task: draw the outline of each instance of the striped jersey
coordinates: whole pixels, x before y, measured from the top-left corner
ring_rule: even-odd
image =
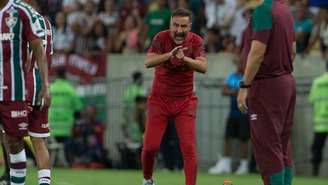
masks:
[[[27,101],[31,103],[33,106],[38,104],[38,99],[39,93],[41,89],[41,80],[36,59],[36,58],[33,53],[34,52],[30,52],[32,57],[27,69],[26,74],[26,81]],[[46,17],[42,16],[39,14],[37,14],[37,19],[40,25],[40,26],[44,33],[42,38],[41,36],[41,38],[46,55],[48,65],[50,65],[51,61],[51,56],[53,53],[53,32],[52,27],[50,22]]]
[[[0,101],[24,101],[26,98],[25,77],[23,68],[27,60],[27,47],[28,43],[43,36],[44,32],[43,32],[37,19],[35,10],[28,5],[20,1],[14,0],[9,0],[7,4],[0,10]]]

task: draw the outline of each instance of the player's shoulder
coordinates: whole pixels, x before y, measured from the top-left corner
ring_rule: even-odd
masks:
[[[190,40],[194,43],[203,43],[203,38],[199,35],[195,33],[191,32],[187,33],[189,34]]]
[[[37,17],[41,16],[32,6],[21,0],[13,0],[12,3],[13,1],[13,6],[16,10],[25,15],[29,17],[30,18],[39,18]]]
[[[252,14],[251,23],[253,31],[260,31],[273,28],[272,27],[272,0],[264,0],[264,2],[255,8],[254,12]]]

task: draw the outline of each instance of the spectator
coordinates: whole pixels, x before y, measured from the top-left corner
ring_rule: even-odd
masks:
[[[107,31],[105,27],[101,21],[99,20],[97,20],[94,25],[88,38],[88,44],[87,42],[86,52],[90,53],[92,55],[90,56],[98,55],[107,51]]]
[[[215,28],[219,29],[221,34],[224,36],[228,35],[233,19],[233,17],[235,13],[235,7],[236,5],[235,0],[205,0],[205,13],[207,20],[207,28]]]
[[[131,15],[126,18],[125,23],[124,30],[121,32],[120,32],[118,37],[116,41],[116,49],[117,51],[121,51],[123,53],[134,53],[138,52],[140,47],[139,48],[138,36],[140,32],[140,18]]]
[[[96,7],[93,1],[89,0],[87,0],[84,5],[83,7],[83,11],[79,19],[79,23],[80,25],[83,29],[82,33],[85,35],[86,35],[90,34],[95,24],[95,23],[98,19],[98,17],[96,11]]]
[[[52,83],[50,87],[50,91],[52,98],[52,103],[49,109],[49,121],[51,128],[51,135],[55,138],[57,142],[65,144],[71,136],[71,132],[73,124],[78,115],[82,108],[82,104],[80,99],[76,95],[75,89],[67,79],[66,81],[66,71],[63,67],[57,70],[57,79]]]
[[[145,13],[145,6],[141,6],[138,2],[137,0],[122,0],[122,2],[120,6],[119,7],[119,27],[120,32],[123,28],[124,29],[125,20],[128,16],[133,14],[138,16],[143,17]]]
[[[314,122],[314,138],[312,146],[312,175],[317,177],[320,173],[320,166],[322,159],[322,154],[325,143],[328,133],[328,108],[327,110],[328,104],[328,62],[326,62],[326,72],[322,75],[316,78],[313,82],[309,96],[309,100],[314,106],[314,116],[313,114]]]
[[[63,2],[63,6],[62,10],[67,16],[67,23],[70,27],[76,23],[77,23],[82,14],[83,7],[84,6],[77,1],[79,0],[66,0]]]
[[[147,48],[151,42],[153,38],[158,32],[168,29],[170,24],[171,12],[168,7],[166,3],[166,0],[157,0],[158,5],[158,9],[152,11],[147,14],[144,20],[144,30],[143,30],[145,41],[145,48]]]
[[[107,28],[111,33],[116,33],[117,29],[118,13],[116,9],[114,0],[106,0],[104,6],[105,4],[105,11],[100,13],[99,16],[99,17],[102,22]]]
[[[321,9],[317,15],[315,21],[316,19],[315,24],[313,30],[312,29],[312,34],[310,38],[309,45],[306,51],[306,53],[309,53],[310,51],[319,40],[321,48],[323,59],[324,57],[327,61],[328,35],[328,10],[326,9]]]
[[[71,53],[73,50],[73,41],[74,37],[73,33],[70,28],[67,24],[67,18],[64,12],[58,12],[56,16],[56,28],[54,32],[54,49],[56,53]]]
[[[307,47],[309,42],[309,39],[311,34],[313,23],[311,19],[307,16],[308,10],[308,9],[305,4],[301,3],[303,2],[298,2],[296,8],[295,27],[296,35],[297,49],[297,53],[303,53]]]
[[[247,13],[246,6],[247,0],[237,0],[236,12],[234,14],[231,26],[230,31],[229,31],[235,41],[237,46],[240,46],[241,42],[242,33],[245,28],[246,28],[248,20],[247,22]]]
[[[73,167],[99,168],[103,168],[106,167],[107,163],[106,151],[104,147],[104,136],[105,128],[101,121],[97,120],[97,111],[95,107],[91,106],[87,106],[83,114],[82,119],[74,124],[72,131],[73,132],[72,137],[69,142],[67,146],[68,150],[68,155]]]
[[[104,7],[105,7],[104,11],[99,14],[99,18],[104,25],[105,25],[107,32],[107,51],[109,52],[113,52],[115,51],[114,47],[115,39],[114,39],[117,34],[118,36],[118,12],[116,8],[114,0],[106,0],[104,3]]]

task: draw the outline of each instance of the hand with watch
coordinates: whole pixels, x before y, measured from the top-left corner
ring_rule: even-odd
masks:
[[[251,84],[245,84],[245,82],[244,81],[240,81],[239,86],[241,88],[246,88],[246,89],[251,87]]]
[[[248,109],[246,102],[247,97],[248,93],[248,88],[252,87],[251,86],[251,84],[245,84],[244,81],[240,81],[239,88],[240,86],[240,88],[237,98],[238,106],[239,110],[243,113],[247,113]]]

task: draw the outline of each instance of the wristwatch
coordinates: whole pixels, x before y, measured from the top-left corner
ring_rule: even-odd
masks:
[[[251,84],[248,84],[248,85],[243,82],[245,81],[240,81],[239,86],[241,88],[250,88],[251,86]]]

